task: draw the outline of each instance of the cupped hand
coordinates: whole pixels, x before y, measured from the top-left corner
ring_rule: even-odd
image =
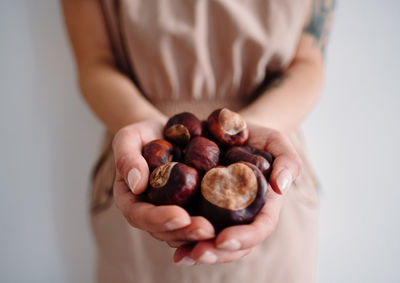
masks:
[[[242,225],[232,226],[224,229],[219,233],[215,239],[200,242],[194,245],[186,245],[178,248],[174,255],[174,261],[179,264],[185,265],[202,264],[210,264],[235,261],[250,253],[251,249],[259,244],[267,238],[274,230],[278,221],[280,210],[285,196],[283,196],[292,183],[301,173],[302,162],[287,136],[276,130],[249,124],[250,136],[249,145],[265,150],[271,153],[275,157],[270,177],[268,189],[268,198],[265,205],[253,222],[247,225]]]
[[[163,123],[157,121],[149,120],[127,126],[118,131],[113,140],[113,149],[116,166],[116,176],[114,184],[114,195],[115,203],[131,226],[148,232],[155,238],[162,241],[166,241],[171,247],[178,247],[191,241],[198,241],[212,239],[215,235],[214,229],[209,221],[202,217],[191,217],[183,208],[173,205],[156,206],[144,201],[141,195],[147,187],[149,175],[149,169],[146,161],[141,154],[144,145],[153,140],[162,138]]]

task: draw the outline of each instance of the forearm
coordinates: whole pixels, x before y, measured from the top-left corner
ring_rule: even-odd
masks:
[[[106,126],[110,131],[115,132],[124,126],[136,122],[148,119],[155,119],[165,123],[166,117],[151,104],[140,92],[130,79],[115,68],[112,64],[105,62],[100,62],[87,67],[83,70],[80,70],[79,78],[81,91],[83,96],[90,107],[97,116]]]
[[[62,0],[62,5],[66,26],[74,53],[79,77],[79,82],[82,94],[90,107],[107,128],[114,132],[118,131],[123,126],[139,121],[147,119],[154,119],[164,121],[165,117],[146,100],[130,79],[116,68],[115,61],[110,41],[108,37],[106,26],[101,7],[100,1],[94,0]]]
[[[259,124],[287,132],[297,127],[312,109],[318,100],[321,92],[323,79],[323,62],[320,50],[313,42],[313,38],[308,35],[303,35],[300,40],[294,60],[287,69],[283,71],[282,77],[278,79],[279,83],[274,83],[254,101],[240,112],[245,118],[245,119],[253,123]]]
[[[303,32],[299,41],[294,59],[290,66],[285,70],[282,77],[283,81],[277,87],[273,87],[269,89],[250,105],[242,110],[242,115],[251,122],[278,129],[286,132],[298,127],[301,122],[312,109],[319,97],[322,89],[323,74],[324,66],[322,57],[324,53],[332,22],[335,6],[335,0],[312,0],[310,4],[310,9]]]

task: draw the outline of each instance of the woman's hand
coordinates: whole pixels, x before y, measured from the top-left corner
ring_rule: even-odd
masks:
[[[179,264],[190,265],[197,263],[202,264],[210,264],[234,261],[250,253],[251,249],[267,238],[274,230],[278,220],[280,211],[284,197],[280,193],[284,194],[293,182],[299,175],[301,171],[302,163],[300,158],[291,144],[288,137],[276,130],[254,125],[249,125],[250,135],[249,145],[268,151],[275,157],[269,183],[268,192],[268,198],[266,204],[251,224],[234,226],[226,228],[219,233],[215,239],[200,242],[193,246],[186,245],[178,248],[175,253],[173,260]]]
[[[140,194],[144,192],[148,183],[149,173],[149,169],[146,161],[141,154],[143,146],[152,140],[162,138],[163,124],[158,121],[148,120],[125,127],[118,131],[113,141],[113,148],[116,165],[116,178],[114,184],[114,198],[117,206],[122,212],[124,216],[131,226],[148,232],[155,238],[162,241],[166,241],[171,247],[178,247],[191,241],[198,241],[212,239],[215,235],[214,228],[204,217],[190,217],[188,213],[181,207],[173,205],[155,206],[147,202],[143,202]]]

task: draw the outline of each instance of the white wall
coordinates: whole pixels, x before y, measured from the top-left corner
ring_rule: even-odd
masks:
[[[0,1],[0,57],[0,91],[1,95],[0,110],[1,135],[0,144],[0,224],[0,282],[8,283],[21,282],[92,282],[94,277],[94,248],[90,234],[87,210],[88,196],[88,171],[95,158],[101,129],[100,125],[89,112],[79,95],[77,90],[73,64],[68,43],[64,34],[58,1],[26,1]]]
[[[0,1],[0,157],[0,282],[91,282],[94,277],[94,251],[87,214],[88,194],[88,171],[96,155],[101,128],[82,101],[77,91],[72,58],[63,28],[58,1],[45,0],[29,1],[18,0],[8,1]],[[319,282],[366,282],[400,282],[398,259],[400,252],[400,240],[399,215],[400,187],[397,182],[398,161],[400,157],[399,108],[400,54],[400,21],[398,17],[400,1],[366,1],[346,0],[339,3],[330,45],[328,50],[326,87],[320,103],[307,120],[304,126],[312,157],[322,185],[320,231],[321,237]]]
[[[389,1],[366,1],[344,0],[339,2],[327,59],[327,75],[325,91],[319,105],[306,122],[305,128],[315,167],[319,174],[322,187],[321,195],[320,240],[320,283],[341,282],[400,282],[399,262],[400,248],[400,186],[398,181],[400,152],[400,90],[399,86],[400,78],[400,2],[395,0]]]

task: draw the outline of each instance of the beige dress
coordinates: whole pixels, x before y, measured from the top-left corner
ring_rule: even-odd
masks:
[[[203,119],[215,108],[226,107],[237,110],[245,106],[272,75],[288,66],[292,60],[309,7],[309,0],[107,0],[102,0],[104,13],[115,55],[120,69],[133,79],[147,99],[168,116],[178,112],[191,111]],[[102,153],[93,173],[92,208],[92,225],[98,250],[98,282],[179,282],[234,283],[238,282],[307,283],[315,282],[316,269],[318,204],[315,181],[305,155],[301,135],[296,131],[291,134],[292,140],[305,163],[305,168],[288,193],[283,207],[278,225],[273,235],[255,248],[251,254],[235,262],[223,264],[186,267],[176,266],[172,261],[173,249],[149,236],[146,232],[130,227],[114,204],[112,197],[112,186],[115,168],[110,145],[113,136],[106,134]]]

